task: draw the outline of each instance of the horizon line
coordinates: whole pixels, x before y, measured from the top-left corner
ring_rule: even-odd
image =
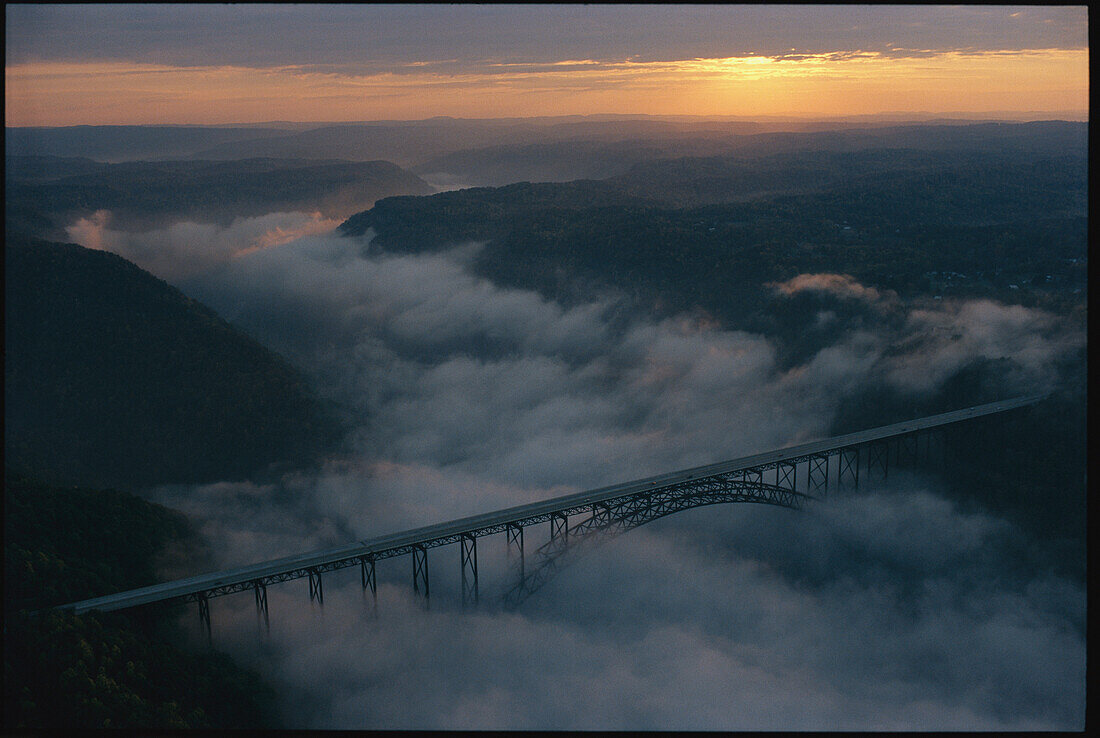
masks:
[[[447,115],[402,119],[306,120],[237,121],[212,123],[97,123],[58,125],[5,125],[5,129],[53,129],[91,127],[189,127],[193,128],[216,127],[309,126],[425,123],[435,121],[486,122],[509,121],[548,121],[577,119],[614,121],[632,119],[641,119],[704,123],[737,122],[779,123],[786,122],[836,122],[889,120],[900,123],[909,121],[932,122],[939,120],[964,120],[978,122],[993,120],[1006,120],[1018,122],[1033,122],[1063,120],[1069,122],[1089,122],[1089,110],[1027,110],[961,111],[889,111],[848,115],[800,114],[748,116],[744,115],[693,115],[626,113],[584,113],[542,116],[467,117]]]

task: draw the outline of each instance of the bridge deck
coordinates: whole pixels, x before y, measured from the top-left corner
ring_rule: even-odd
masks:
[[[1044,399],[1044,394],[996,402],[788,447],[754,455],[613,485],[365,540],[339,547],[295,555],[229,570],[214,572],[69,604],[61,607],[79,612],[93,610],[110,611],[177,598],[297,571],[353,560],[369,555],[379,558],[405,553],[413,546],[429,547],[453,542],[463,535],[483,535],[503,530],[506,525],[526,525],[546,520],[551,514],[560,514],[642,491],[659,489],[692,480],[791,462],[808,457],[1026,406]]]

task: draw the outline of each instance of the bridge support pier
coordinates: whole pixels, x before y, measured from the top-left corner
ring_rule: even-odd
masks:
[[[844,486],[845,474],[852,482],[854,487],[858,490],[860,459],[860,451],[858,447],[842,449],[839,453],[837,478],[838,486]]]
[[[899,465],[903,463],[916,464],[918,457],[918,440],[915,434],[908,434],[899,438],[899,444],[897,458],[896,460]]]
[[[829,460],[829,454],[823,454],[809,458],[807,464],[808,492],[814,492],[821,491],[824,497],[828,492]]]
[[[321,572],[317,570],[310,570],[308,575],[309,581],[309,591],[311,603],[316,600],[319,605],[323,605],[323,590]]]
[[[592,522],[596,525],[602,527],[611,524],[611,510],[606,504],[598,503],[592,504]]]
[[[375,565],[375,561],[373,555],[360,559],[362,588],[364,592],[369,588],[372,595],[373,612],[377,613],[377,589]]]
[[[889,440],[870,444],[868,452],[868,473],[870,474],[874,466],[878,466],[882,473],[884,479],[886,479],[888,474],[889,456]]]
[[[507,524],[506,529],[506,542],[509,556],[511,556],[513,545],[517,546],[519,557],[520,578],[524,576],[524,545],[523,528],[521,525]]]
[[[787,463],[779,462],[776,467],[776,486],[794,491],[796,486],[797,474],[797,463]]]
[[[212,647],[212,630],[208,599],[205,593],[200,593],[198,597],[198,610],[201,625],[207,637],[207,643],[208,647]]]
[[[476,605],[479,601],[478,572],[476,536],[464,534],[460,540],[461,551],[460,555],[461,567],[462,603],[464,607],[471,601]],[[468,567],[472,576],[468,579],[467,572]]]
[[[430,593],[429,589],[428,566],[426,549],[422,545],[417,545],[412,549],[413,571],[413,584],[414,594],[423,596],[426,607],[429,602]]]
[[[254,592],[257,611],[257,618],[258,624],[262,621],[263,626],[266,633],[270,633],[268,605],[266,585],[257,581],[254,585]]]
[[[550,519],[550,540],[552,541],[560,536],[564,538],[568,533],[568,517],[560,513],[553,513]]]

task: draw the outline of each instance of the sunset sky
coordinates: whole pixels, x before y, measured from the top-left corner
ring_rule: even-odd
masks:
[[[6,9],[6,122],[7,126],[415,119],[443,115],[472,118],[611,113],[666,115],[767,116],[836,116],[884,113],[1015,113],[1086,117],[1088,106],[1088,18],[1086,6],[779,6],[389,5],[8,5]]]

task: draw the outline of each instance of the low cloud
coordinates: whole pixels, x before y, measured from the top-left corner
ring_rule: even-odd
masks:
[[[859,299],[871,303],[876,303],[883,299],[896,300],[897,295],[892,290],[880,291],[873,287],[866,287],[847,274],[818,273],[814,274],[801,274],[785,282],[767,284],[781,294],[789,296],[802,292],[824,292],[843,298]]]
[[[168,280],[186,277],[255,251],[286,243],[303,236],[331,231],[339,224],[338,220],[325,219],[320,213],[273,213],[259,217],[237,218],[227,228],[212,223],[178,222],[165,229],[137,232],[115,230],[111,229],[112,215],[109,210],[99,210],[87,218],[81,218],[65,229],[70,240],[85,247],[115,253]]]
[[[935,309],[917,309],[909,313],[907,326],[913,345],[889,361],[888,377],[894,386],[920,392],[930,391],[977,357],[1008,362],[1008,381],[1012,390],[1021,393],[1051,390],[1057,378],[1055,360],[1085,345],[1085,335],[1063,326],[1055,316],[1044,311],[1016,305],[1006,306],[989,300],[949,301]]]
[[[1018,566],[1011,541],[1024,534],[1002,519],[958,508],[931,479],[892,472],[890,481],[839,494],[799,512],[758,505],[711,506],[681,513],[601,544],[598,553],[580,557],[515,612],[502,611],[498,597],[515,575],[500,536],[479,543],[482,607],[465,613],[459,606],[459,560],[454,546],[429,551],[433,603],[427,612],[412,599],[408,558],[379,561],[379,614],[374,619],[354,569],[325,575],[325,606],[309,605],[304,582],[270,588],[272,635],[260,642],[251,597],[223,597],[213,602],[215,641],[277,685],[288,726],[321,728],[888,729],[1081,729],[1084,712],[1084,584]],[[891,383],[910,393],[930,392],[969,361],[1005,358],[1020,381],[1035,387],[1055,381],[1057,361],[1085,340],[1040,311],[988,302],[952,303],[917,309],[898,303],[790,368],[778,364],[778,339],[682,318],[654,321],[609,296],[569,308],[528,291],[500,287],[470,272],[477,244],[430,255],[379,254],[357,241],[323,234],[248,253],[177,281],[180,286],[300,365],[353,426],[346,448],[315,474],[291,474],[274,483],[163,487],[150,494],[188,513],[217,544],[218,565],[230,567],[822,437],[842,404],[869,384]],[[876,304],[894,299],[840,275],[802,275],[784,284],[791,293],[814,288]],[[549,533],[537,525],[527,530],[529,554]]]

